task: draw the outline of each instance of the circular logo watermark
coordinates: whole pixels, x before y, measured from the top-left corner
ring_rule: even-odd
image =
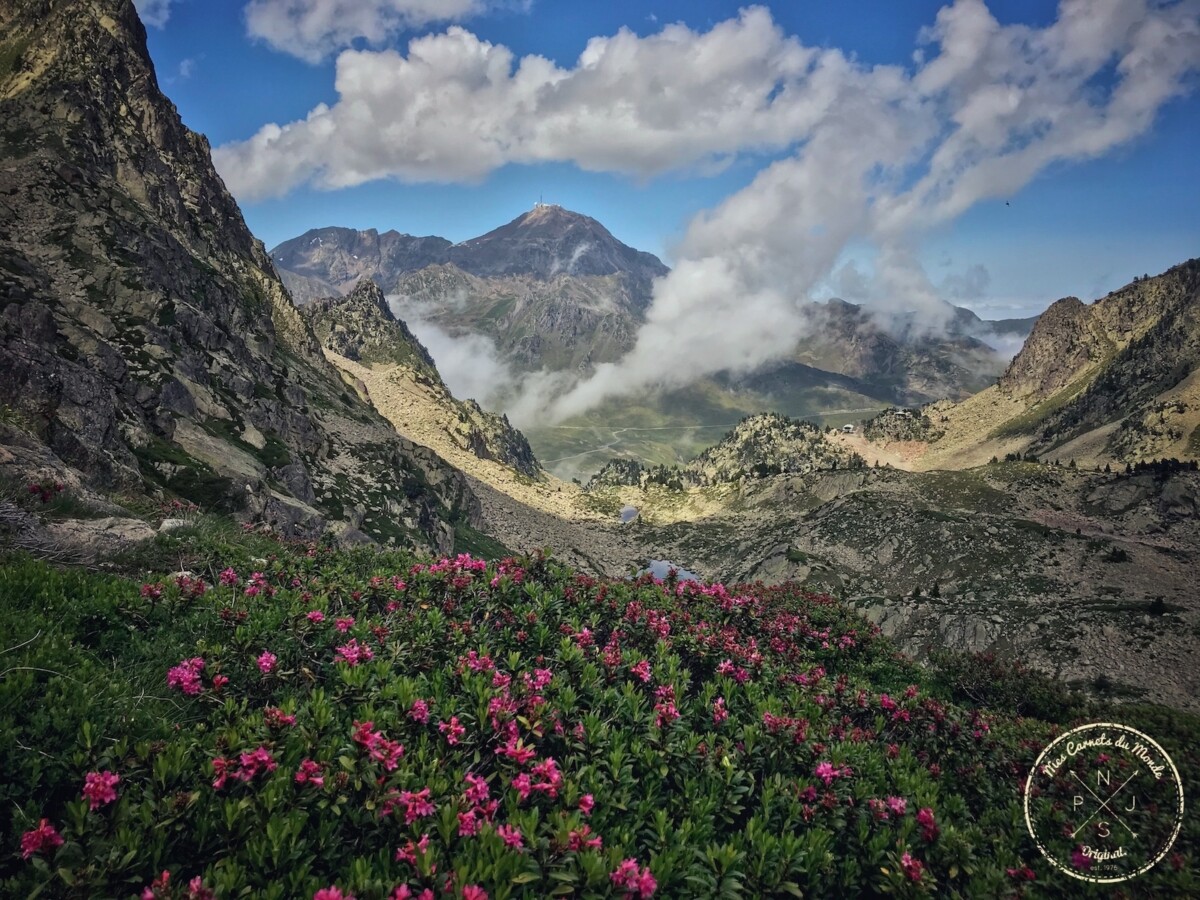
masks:
[[[1184,792],[1178,771],[1166,752],[1150,737],[1130,727],[1113,723],[1093,723],[1067,731],[1046,747],[1033,766],[1024,788],[1025,823],[1040,850],[1054,867],[1075,878],[1096,883],[1121,882],[1143,874],[1163,859],[1176,839],[1183,822]]]

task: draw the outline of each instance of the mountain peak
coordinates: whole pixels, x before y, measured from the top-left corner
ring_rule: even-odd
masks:
[[[510,222],[482,235],[450,248],[450,260],[465,271],[482,277],[526,274],[541,278],[551,278],[558,275],[601,276],[624,274],[645,282],[666,274],[668,268],[653,255],[635,249],[621,242],[598,220],[555,204],[540,203]]]

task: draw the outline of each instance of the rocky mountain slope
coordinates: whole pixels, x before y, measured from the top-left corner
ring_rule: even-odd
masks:
[[[479,507],[464,478],[429,451],[401,438],[330,366],[211,164],[207,140],[187,129],[160,90],[146,47],[146,35],[130,0],[0,3],[0,371],[0,410],[24,436],[11,439],[3,474],[10,479],[57,473],[111,494],[178,496],[271,523],[292,535],[313,536],[331,524],[379,539],[448,549],[478,521]]]
[[[825,469],[679,489],[669,484],[593,484],[587,494],[593,508],[609,514],[612,528],[632,533],[644,558],[667,560],[707,578],[776,582],[794,579],[846,599],[918,657],[944,648],[993,652],[1018,658],[1084,688],[1199,710],[1200,610],[1191,575],[1200,564],[1200,476],[1189,470],[1104,473],[1032,463],[1001,463],[963,471],[910,472],[891,468]],[[627,525],[616,525],[621,510],[632,507],[638,516]]]
[[[829,438],[826,429],[807,421],[793,419],[776,413],[765,413],[746,417],[719,441],[686,464],[674,466],[645,466],[632,459],[613,459],[588,482],[588,489],[622,485],[644,487],[655,484],[681,488],[731,483],[747,478],[757,478],[784,473],[806,473],[824,469],[859,468],[864,465],[863,459]]]
[[[1043,314],[1021,350],[995,385],[958,404],[938,403],[926,410],[944,434],[925,451],[919,465],[928,468],[979,464],[994,455],[1029,454],[1093,464],[1200,455],[1200,264],[1200,260],[1190,260],[1158,276],[1137,281],[1089,305],[1075,298],[1060,299]]]
[[[524,436],[503,417],[484,411],[475,401],[457,401],[444,385],[429,354],[403,322],[394,317],[379,287],[373,281],[360,281],[346,297],[325,298],[303,307],[303,314],[332,360],[356,378],[374,369],[393,385],[402,386],[411,394],[425,398],[426,412],[442,419],[441,434],[434,437],[412,417],[391,420],[398,429],[420,443],[445,451],[444,435],[457,449],[469,451],[479,459],[492,460],[534,479],[541,475],[541,469]]]

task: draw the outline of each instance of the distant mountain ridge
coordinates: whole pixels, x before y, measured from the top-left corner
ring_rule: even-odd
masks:
[[[946,420],[945,435],[930,447],[923,465],[967,464],[981,456],[1015,453],[1049,454],[1086,461],[1135,461],[1166,457],[1192,458],[1200,455],[1200,260],[1192,259],[1157,276],[1136,281],[1088,305],[1073,296],[1057,301],[1040,317],[1022,349],[999,378],[997,384],[959,404],[936,404],[929,414]]]
[[[435,265],[451,264],[463,272],[482,278],[525,275],[544,280],[560,275],[589,276],[625,276],[639,301],[647,302],[652,279],[667,274],[668,268],[653,255],[622,244],[597,220],[552,204],[540,204],[510,222],[480,236],[456,244],[437,236],[416,237],[391,230],[383,232],[333,227],[314,229],[278,245],[270,254],[286,281],[298,276],[318,281],[343,294],[360,278],[371,278],[390,294],[402,275]],[[307,295],[311,292],[302,286],[300,293]]]

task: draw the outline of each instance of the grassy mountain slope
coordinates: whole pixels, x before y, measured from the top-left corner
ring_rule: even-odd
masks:
[[[193,575],[184,580],[153,574],[142,580],[56,569],[18,556],[0,566],[0,613],[20,674],[0,686],[14,713],[0,720],[0,784],[6,845],[30,847],[0,860],[3,893],[99,896],[187,890],[306,897],[332,886],[363,899],[389,897],[397,886],[491,897],[596,896],[1004,896],[1035,887],[1038,897],[1109,896],[1050,870],[1024,827],[1020,785],[1040,750],[1067,724],[1109,716],[1108,705],[1088,705],[1041,677],[979,658],[951,657],[926,670],[896,655],[894,645],[831,598],[797,589],[595,581],[538,556],[492,563],[264,544],[260,537],[227,542],[211,524],[177,540],[164,538],[137,564],[173,568],[181,552]],[[1191,804],[1200,776],[1196,718],[1127,705],[1120,720],[1153,733],[1179,766]],[[1196,891],[1197,824],[1188,818],[1171,857],[1136,882],[1161,897]],[[118,776],[111,795],[96,790],[95,808],[78,798],[88,772]],[[1130,821],[1146,832],[1155,820],[1144,812]],[[200,592],[195,577],[220,581]]]

